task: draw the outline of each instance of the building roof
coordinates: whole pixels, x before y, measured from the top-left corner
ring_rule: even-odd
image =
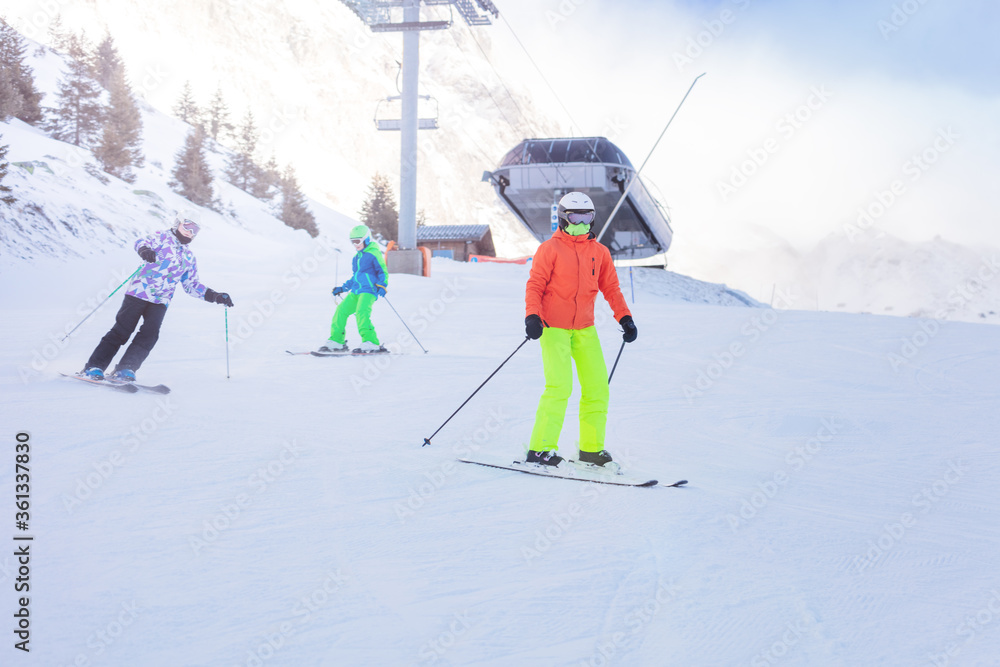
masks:
[[[417,241],[479,241],[491,231],[489,225],[435,225],[433,226],[418,226],[416,231]]]

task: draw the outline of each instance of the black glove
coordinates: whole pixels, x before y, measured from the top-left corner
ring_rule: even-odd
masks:
[[[137,250],[138,255],[147,263],[153,263],[157,261],[157,257],[155,251],[148,247],[144,246]]]
[[[339,286],[332,288],[332,295],[337,296],[347,291],[349,291],[344,288],[345,287]]]
[[[631,316],[625,315],[618,321],[623,328],[623,342],[630,343],[636,340],[637,336],[637,329]]]
[[[542,336],[543,330],[543,323],[539,315],[533,314],[526,317],[525,320],[526,333],[527,337],[533,340],[537,340]]]
[[[226,293],[220,293],[216,292],[210,288],[207,288],[205,293],[204,300],[211,303],[217,303],[229,307],[233,307],[234,304],[230,296]]]

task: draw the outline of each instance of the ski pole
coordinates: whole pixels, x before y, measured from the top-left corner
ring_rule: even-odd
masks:
[[[230,377],[229,354],[229,347],[228,324],[228,308],[224,308],[225,318],[225,330],[226,352],[226,361],[227,379],[231,378]]]
[[[604,233],[626,198],[633,185],[639,180],[639,176],[672,122],[693,88],[697,82],[706,73],[702,73],[693,80],[689,88],[673,113],[651,150],[622,193],[618,201],[599,232],[596,236],[596,240],[600,241]]]
[[[497,368],[483,382],[459,407],[430,437],[425,438],[422,446],[426,446],[431,444],[431,439],[437,435],[444,427],[475,395],[499,371],[523,346],[530,339],[526,336],[524,340],[520,344]]]
[[[382,297],[394,312],[403,324],[406,329],[421,348],[425,354],[428,352],[422,345],[410,329],[406,323],[389,301],[387,297],[385,296]]]
[[[114,290],[96,307],[89,313],[70,331],[60,340],[64,341],[95,313],[99,309],[123,286],[133,278],[142,269],[144,265],[140,265],[133,273]]]
[[[608,382],[610,384],[612,378],[622,353],[626,344],[624,340],[623,341],[621,347],[616,358],[612,369],[609,375]]]

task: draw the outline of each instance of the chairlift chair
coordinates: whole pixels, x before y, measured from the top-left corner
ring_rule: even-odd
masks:
[[[384,131],[401,131],[401,110],[396,117],[390,118],[386,117],[389,107],[397,107],[401,99],[400,95],[387,97],[379,101],[375,111],[374,120],[377,130]],[[420,95],[419,98],[433,104],[433,115],[425,117],[417,116],[418,130],[428,130],[439,129],[438,118],[438,104],[436,99],[428,95]]]

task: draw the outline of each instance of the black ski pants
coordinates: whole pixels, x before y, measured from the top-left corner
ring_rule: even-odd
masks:
[[[152,303],[127,294],[116,316],[115,324],[96,347],[87,363],[86,368],[97,367],[105,371],[121,347],[128,341],[141,318],[143,322],[139,330],[114,370],[123,369],[138,370],[158,340],[160,328],[167,309],[167,304]]]

